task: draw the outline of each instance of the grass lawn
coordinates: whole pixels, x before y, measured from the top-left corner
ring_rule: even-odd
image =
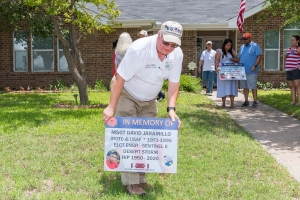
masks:
[[[265,90],[259,90],[258,93],[258,101],[273,107],[299,120],[300,120],[300,106],[290,105],[289,105],[292,101],[290,91],[284,90],[269,90],[263,91]]]
[[[121,199],[164,199],[168,200],[173,199],[250,199],[271,199],[300,199],[300,184],[293,179],[284,168],[226,114],[223,109],[218,109],[206,96],[181,92],[178,100],[177,113],[183,123],[179,133],[178,156],[178,174],[148,174],[148,182],[155,186],[155,190],[146,194],[144,198],[127,195],[121,183],[119,172],[103,172],[104,148],[104,125],[101,119],[102,109],[62,109],[54,108],[53,105],[59,102],[74,102],[73,93],[26,94],[0,93],[0,134],[0,200],[13,199]],[[108,102],[109,92],[89,93],[91,104],[104,104]],[[166,100],[159,102],[159,117],[167,117],[166,106]],[[259,92],[259,98],[263,97],[262,92]],[[276,101],[280,106],[282,102]]]

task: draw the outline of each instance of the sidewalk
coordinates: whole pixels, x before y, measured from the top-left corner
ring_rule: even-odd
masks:
[[[244,97],[242,93],[239,93],[235,100],[235,108],[231,109],[228,107],[230,103],[229,96],[226,100],[226,107],[225,109],[230,116],[242,127],[252,135],[270,154],[274,156],[278,163],[282,164],[295,179],[300,183],[300,121],[293,118],[267,105],[258,102],[259,106],[256,108],[251,107],[253,100],[249,98],[250,106],[243,108],[241,106],[244,101]],[[211,100],[215,101],[217,105],[221,106],[221,98],[216,98],[216,91],[214,91],[212,96],[208,96]]]

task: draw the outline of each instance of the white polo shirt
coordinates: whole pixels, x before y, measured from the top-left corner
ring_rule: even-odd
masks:
[[[124,88],[136,99],[142,101],[148,101],[154,99],[162,88],[163,82],[167,79],[171,82],[179,82],[182,68],[183,55],[182,51],[180,47],[175,48],[172,52],[167,55],[163,61],[159,59],[156,48],[157,34],[152,36],[144,38],[139,39],[132,43],[132,44],[127,51],[116,72],[125,80]]]
[[[209,51],[206,50],[202,52],[201,57],[200,59],[204,61],[203,64],[203,71],[215,71],[215,59],[216,51],[212,49]]]

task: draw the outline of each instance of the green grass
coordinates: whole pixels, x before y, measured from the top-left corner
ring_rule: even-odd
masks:
[[[143,198],[127,195],[121,183],[120,172],[103,172],[104,146],[104,125],[101,119],[102,109],[62,109],[54,108],[53,105],[59,102],[74,102],[73,93],[41,94],[22,94],[4,93],[0,94],[0,134],[0,199],[116,199],[181,199],[271,199],[300,199],[300,184],[293,179],[284,168],[241,128],[221,109],[217,108],[207,97],[197,94],[181,92],[178,100],[177,113],[183,123],[179,133],[178,154],[178,174],[148,174],[148,182],[155,186],[155,190],[146,194]],[[108,92],[89,93],[91,104],[103,104],[108,103],[109,96]],[[167,117],[166,106],[166,100],[159,102],[159,117]]]
[[[259,101],[270,106],[275,108],[299,120],[300,120],[300,106],[290,105],[289,105],[292,101],[290,91],[286,90],[269,90],[263,91],[265,90],[259,90],[258,93],[258,101]]]

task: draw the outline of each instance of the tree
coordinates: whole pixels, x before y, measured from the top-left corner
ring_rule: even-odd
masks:
[[[116,9],[117,6],[114,2],[114,0],[108,1],[110,0],[0,0],[0,14],[1,24],[0,28],[10,31],[15,30],[19,28],[18,23],[21,21],[26,21],[30,27],[33,34],[45,38],[51,35],[57,36],[61,44],[68,64],[69,70],[73,76],[75,82],[79,89],[80,101],[81,105],[88,105],[88,99],[87,86],[85,74],[85,65],[78,45],[87,34],[91,34],[98,30],[102,30],[107,33],[113,31],[113,26],[118,25],[113,21],[120,15],[120,11]],[[96,13],[87,8],[87,4],[93,3],[99,11]]]
[[[298,0],[264,0],[264,6],[266,7],[265,11],[263,15],[263,18],[266,18],[267,15],[270,14],[274,16],[278,15],[282,17],[285,20],[284,25],[291,24],[298,24],[300,21],[300,1]]]

